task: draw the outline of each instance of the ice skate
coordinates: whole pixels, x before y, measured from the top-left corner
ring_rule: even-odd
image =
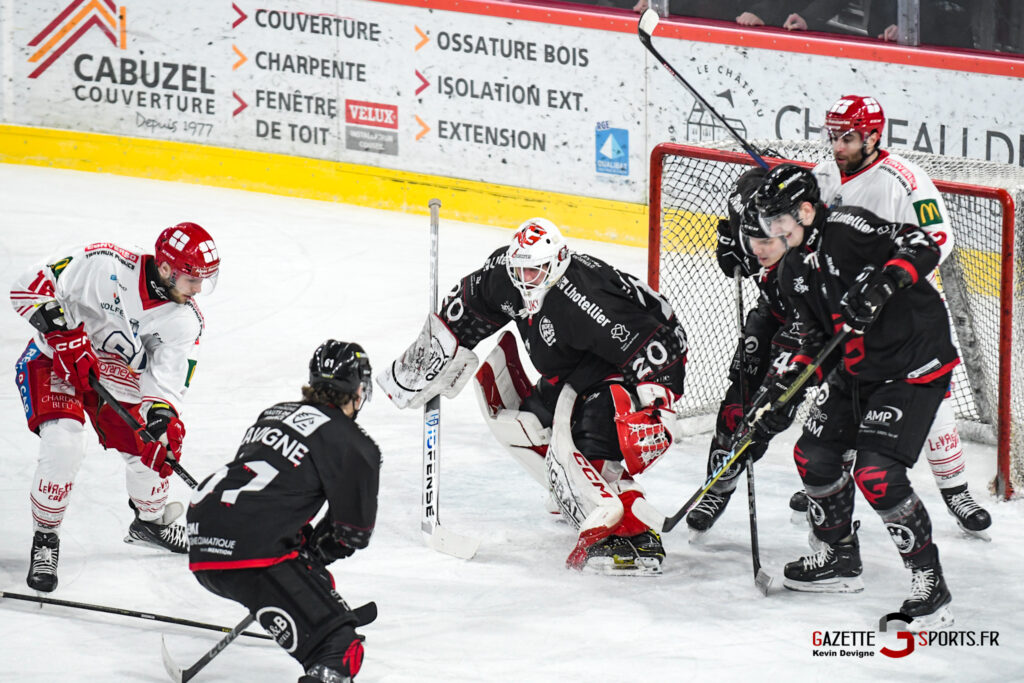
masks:
[[[985,530],[991,526],[991,515],[976,502],[965,484],[959,487],[941,490],[944,501],[950,514],[955,517],[959,526],[964,533],[991,542],[991,537]]]
[[[734,491],[718,493],[709,490],[686,516],[686,523],[690,530],[690,542],[696,541],[707,533],[724,511]]]
[[[582,568],[583,573],[611,575],[647,576],[661,574],[661,560],[665,555],[659,538],[652,532],[648,531],[633,537],[610,536],[588,548],[586,560]]]
[[[861,577],[862,567],[859,551],[859,542],[855,529],[848,540],[831,544],[822,542],[819,550],[786,565],[784,571],[785,578],[783,584],[787,589],[805,592],[827,592],[842,593],[861,592],[864,587]]]
[[[144,521],[140,519],[137,511],[135,519],[131,524],[127,535],[123,541],[131,544],[138,543],[168,550],[175,553],[188,553],[187,531],[184,525],[172,523],[183,513],[182,503],[173,502],[166,505],[163,514],[159,519],[152,521]]]
[[[33,538],[27,583],[30,588],[40,592],[53,592],[58,585],[57,568],[59,556],[59,536],[54,532],[35,531]]]
[[[947,628],[953,625],[954,619],[950,609],[951,597],[943,577],[941,566],[937,564],[917,568],[913,568],[911,594],[909,598],[903,602],[900,611],[913,619],[910,630],[917,631]]]

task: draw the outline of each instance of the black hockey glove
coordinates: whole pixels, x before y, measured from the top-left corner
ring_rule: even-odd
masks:
[[[752,412],[754,439],[766,443],[779,433],[786,430],[792,423],[805,394],[809,383],[805,383],[783,406],[778,404],[779,398],[789,389],[806,366],[804,363],[794,362],[788,370],[782,374],[768,377],[754,397]]]
[[[736,240],[733,236],[729,221],[724,219],[719,221],[717,230],[718,242],[716,249],[716,257],[720,267],[727,277],[733,278],[736,267],[740,267],[743,274],[747,274],[745,259]]]
[[[843,297],[840,303],[844,323],[856,334],[864,334],[880,315],[881,309],[897,290],[912,284],[912,276],[905,270],[897,266],[888,266],[880,270],[875,265],[869,265],[863,269],[849,290]]]
[[[329,518],[325,517],[317,524],[309,538],[307,545],[309,552],[318,560],[326,566],[337,560],[347,558],[356,551],[335,538],[333,531],[333,525]]]

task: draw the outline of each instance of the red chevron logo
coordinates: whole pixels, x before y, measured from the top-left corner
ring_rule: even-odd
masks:
[[[83,35],[93,27],[97,27],[104,33],[114,46],[124,50],[126,46],[126,10],[124,6],[117,8],[112,0],[74,0],[63,10],[38,34],[28,43],[29,47],[40,47],[29,59],[30,63],[41,62],[38,67],[29,74],[29,78],[36,78],[40,75]]]

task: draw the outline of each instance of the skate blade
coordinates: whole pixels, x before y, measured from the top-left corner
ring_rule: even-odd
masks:
[[[704,530],[693,529],[688,527],[689,531],[689,535],[688,542],[691,544],[701,544],[705,536],[709,533],[710,529]]]
[[[656,576],[662,574],[660,563],[652,559],[646,560],[641,558],[633,562],[626,562],[609,557],[596,557],[591,559],[581,568],[581,572],[585,574],[611,576],[631,576],[635,577],[646,576]]]
[[[985,530],[972,530],[966,527],[958,520],[958,525],[964,536],[977,538],[986,542],[991,542],[992,538]]]
[[[791,510],[790,520],[792,524],[798,525],[807,524],[807,515],[806,511],[801,512],[796,510]]]
[[[789,590],[799,592],[824,593],[859,593],[865,589],[861,577],[840,577],[823,581],[809,582],[803,582],[785,578],[782,585]]]
[[[948,603],[935,612],[929,615],[914,617],[907,630],[914,632],[950,628],[954,623],[954,617]]]

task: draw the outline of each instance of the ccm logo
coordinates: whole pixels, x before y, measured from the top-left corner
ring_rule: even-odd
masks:
[[[346,123],[393,129],[398,129],[397,106],[362,101],[346,100]]]
[[[82,336],[81,338],[75,339],[68,342],[62,342],[52,347],[57,351],[73,350],[85,346],[88,342],[88,338]]]

